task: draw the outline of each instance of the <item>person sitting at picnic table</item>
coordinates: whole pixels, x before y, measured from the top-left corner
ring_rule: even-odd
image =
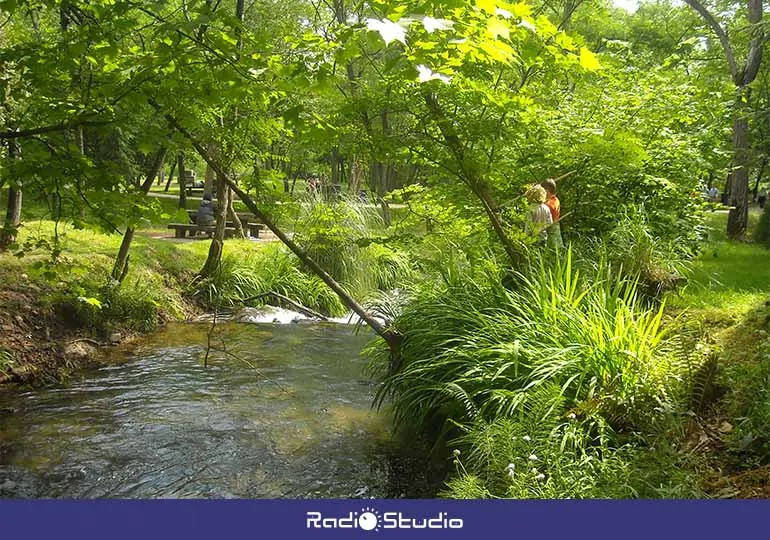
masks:
[[[196,223],[198,227],[196,234],[202,231],[204,227],[208,227],[215,224],[215,218],[214,214],[215,206],[212,200],[211,194],[205,193],[198,209],[196,213]]]

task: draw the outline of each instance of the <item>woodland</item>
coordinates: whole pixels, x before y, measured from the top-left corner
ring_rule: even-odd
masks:
[[[377,389],[373,406],[387,413],[395,433],[437,464],[435,496],[458,498],[770,497],[770,109],[770,6],[761,0],[646,0],[630,11],[605,0],[165,0],[0,0],[0,380],[12,389],[63,384],[82,368],[103,362],[106,345],[152,332],[169,322],[271,304],[325,319],[349,314],[372,339],[363,352]],[[529,189],[549,178],[556,180],[563,247],[544,246],[528,231]],[[187,221],[205,193],[217,201],[210,238],[170,239],[167,224]],[[259,242],[250,238],[238,215],[262,225]]]

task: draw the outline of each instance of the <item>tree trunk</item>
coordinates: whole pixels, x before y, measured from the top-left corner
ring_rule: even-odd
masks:
[[[205,169],[204,182],[204,194],[212,194],[214,189],[215,174],[212,168],[207,165]],[[211,148],[208,149],[211,150]]]
[[[135,231],[134,227],[129,225],[125,231],[117,257],[111,273],[111,278],[121,283],[128,272],[129,256],[130,247],[134,236]],[[147,195],[156,176],[159,176],[159,172],[163,164],[168,147],[163,146],[157,152],[147,172],[145,180],[140,189],[143,195]]]
[[[755,182],[755,185],[753,189],[753,201],[757,199],[759,187],[763,174],[765,168],[767,164],[767,159],[768,161],[767,155],[763,155],[760,163]]]
[[[22,206],[22,188],[20,183],[15,184],[9,183],[7,207],[3,228],[0,232],[0,252],[5,251],[16,241],[17,230],[20,225],[21,212]],[[8,156],[9,160],[17,159],[19,152],[18,142],[14,139],[8,141]]]
[[[20,187],[10,187],[8,193],[7,209],[3,228],[0,232],[0,252],[5,251],[16,241],[17,230],[20,225],[20,220],[22,204],[22,191]]]
[[[168,192],[169,190],[170,185],[173,179],[174,173],[177,166],[177,160],[174,160],[171,165],[171,170],[170,168],[169,176],[164,189],[164,192]]]
[[[751,31],[751,40],[744,65],[739,68],[729,36],[717,19],[699,0],[685,0],[707,23],[719,39],[729,66],[732,80],[736,87],[736,98],[733,115],[733,156],[729,203],[732,207],[728,215],[727,234],[730,239],[739,239],[745,234],[748,218],[749,138],[748,111],[750,92],[749,85],[753,82],[759,72],[765,40],[763,21],[763,0],[746,0],[746,15]]]
[[[227,210],[229,218],[234,224],[235,232],[235,237],[242,239],[246,238],[242,223],[240,219],[234,209],[233,204],[233,195],[232,191],[228,186],[227,191]]]
[[[184,152],[180,152],[178,156],[179,201],[179,209],[187,209],[186,192],[186,178],[185,157]]]
[[[227,197],[228,186],[224,172],[217,173],[216,194],[217,205],[215,214],[216,218],[216,224],[214,236],[211,242],[207,258],[199,274],[203,278],[211,277],[219,268],[223,247],[226,224],[227,208]],[[214,171],[213,166],[210,170]]]
[[[749,126],[748,122],[749,106],[749,92],[743,89],[738,94],[738,101],[733,120],[733,153],[732,172],[729,203],[731,207],[728,215],[727,234],[730,239],[741,239],[747,230],[748,216],[749,150]]]

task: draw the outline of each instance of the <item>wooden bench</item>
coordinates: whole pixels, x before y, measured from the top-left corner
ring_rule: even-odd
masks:
[[[188,195],[192,195],[199,192],[202,193],[204,192],[204,184],[196,184],[192,185],[186,185],[185,190]]]
[[[259,239],[260,231],[266,227],[260,223],[256,223],[252,221],[255,217],[253,214],[245,212],[237,212],[236,214],[240,219],[243,229],[247,236]],[[188,209],[187,213],[190,220],[193,224],[196,223],[197,217],[197,210]],[[226,227],[234,227],[234,222],[227,221]]]
[[[176,238],[195,237],[199,231],[208,235],[213,235],[216,229],[215,225],[200,227],[195,224],[170,223],[166,228],[174,230]],[[265,228],[264,224],[250,223],[244,226],[245,231],[248,236],[255,238],[259,238],[259,233],[261,229]],[[225,229],[225,238],[231,238],[235,235],[236,229],[231,222],[227,222]]]
[[[183,238],[189,235],[189,237],[195,237],[199,231],[208,235],[213,235],[216,229],[215,225],[200,227],[195,224],[190,224],[172,223],[167,225],[167,228],[175,230],[175,238]],[[235,231],[234,227],[225,227],[225,238],[232,237]]]

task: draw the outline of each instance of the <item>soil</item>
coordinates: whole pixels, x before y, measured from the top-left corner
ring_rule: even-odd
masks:
[[[22,273],[17,283],[9,284],[0,291],[0,353],[10,353],[10,361],[7,354],[0,356],[0,383],[15,382],[36,385],[59,382],[75,371],[105,362],[104,342],[87,331],[72,326],[69,322],[40,300],[44,292],[40,287],[28,282]]]
[[[714,498],[770,498],[770,463],[748,465],[747,456],[737,454],[728,443],[729,436],[741,419],[729,417],[726,405],[730,389],[722,388],[713,393],[711,401],[697,418],[692,419],[689,427],[688,450],[703,459],[706,464],[703,481],[707,495]],[[743,320],[714,322],[710,324],[712,331],[717,331],[718,338],[713,340],[729,347],[729,354],[720,354],[717,362],[722,365],[755,363],[759,361],[761,344],[770,329],[770,299],[765,304],[749,313]]]

